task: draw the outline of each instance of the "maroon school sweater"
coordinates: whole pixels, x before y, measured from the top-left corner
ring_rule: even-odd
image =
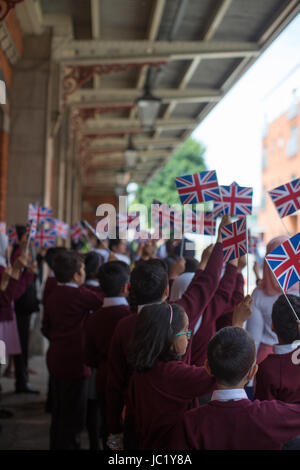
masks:
[[[217,331],[224,327],[232,325],[232,317],[234,308],[244,299],[244,279],[242,274],[238,273],[237,275],[235,288],[232,295],[230,303],[226,308],[222,315],[217,319],[216,324],[216,331]]]
[[[121,415],[124,403],[126,400],[126,390],[128,386],[130,377],[132,371],[127,361],[128,350],[135,327],[137,314],[132,314],[120,321],[115,330],[112,340],[109,355],[109,370],[107,380],[107,410],[108,428],[111,433],[117,433],[121,431]],[[182,306],[189,318],[189,328],[193,329],[198,319],[203,312],[213,296],[218,286],[223,260],[222,243],[216,243],[205,270],[198,270],[188,288],[180,300],[175,302]],[[192,342],[193,338],[190,339],[186,353],[181,360],[189,365],[190,361]]]
[[[105,296],[103,291],[99,284],[99,286],[95,286],[87,284],[85,284],[85,288],[91,291],[96,294],[99,300],[101,306],[103,304],[104,296]]]
[[[4,291],[0,291],[0,321],[11,321],[13,318],[14,310],[14,306],[13,301],[16,300],[23,295],[33,280],[35,276],[26,270],[20,274],[18,281],[10,277],[7,287]],[[3,273],[5,269],[3,266],[0,266],[0,282]]]
[[[300,404],[300,347],[298,349],[292,352],[284,354],[270,354],[265,360],[260,363],[256,377],[256,387],[255,398],[262,400],[280,400],[287,403],[296,403]],[[296,359],[299,363],[293,363],[292,355],[296,355]]]
[[[56,276],[48,276],[48,277],[45,284],[43,294],[43,305],[45,305],[45,303],[48,297],[56,286],[57,286],[57,281],[55,277]]]
[[[191,364],[199,366],[203,366],[207,355],[207,347],[210,340],[216,331],[216,320],[221,317],[225,310],[229,306],[236,283],[237,273],[237,268],[231,264],[227,263],[224,275],[220,281],[219,286],[204,312],[202,318],[202,322],[198,330],[194,336],[193,334],[193,339],[191,351]]]
[[[66,380],[70,380],[90,376],[90,369],[85,363],[84,351],[85,349],[85,323],[90,313],[99,309],[99,300],[95,294],[84,287],[74,287],[62,285],[57,285],[52,292],[47,298],[44,308],[44,316],[42,326],[42,332],[50,341],[49,348],[47,354],[47,363],[50,374],[57,379]]]
[[[183,419],[174,427],[169,436],[168,449],[180,450],[280,450],[284,443],[300,434],[300,406],[289,404],[274,400],[261,402],[257,400],[253,402],[247,399],[235,401],[231,400],[226,402],[212,401],[196,409],[186,412]]]
[[[148,449],[164,449],[168,440],[168,435],[179,419],[183,417],[184,412],[196,406],[196,397],[209,394],[215,387],[215,380],[209,376],[203,367],[190,366],[180,361],[172,361],[168,362],[160,362],[152,369],[144,373],[138,373],[134,372],[131,377],[128,393],[128,397],[130,409],[135,418],[135,425],[137,434],[139,441],[139,448],[143,450]]]
[[[114,306],[102,307],[87,318],[86,327],[86,339],[85,348],[86,364],[97,369],[96,384],[96,388],[98,392],[105,393],[105,389],[107,378],[107,371],[108,353],[112,337],[115,329],[119,321],[123,318],[129,315],[130,311],[129,306],[124,305]]]

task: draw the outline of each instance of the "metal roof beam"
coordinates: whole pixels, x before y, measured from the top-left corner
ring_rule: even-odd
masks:
[[[104,62],[111,63],[118,61],[143,61],[151,59],[168,60],[191,60],[198,57],[206,59],[213,59],[232,58],[250,56],[257,56],[259,53],[259,48],[256,42],[221,41],[215,42],[209,41],[151,41],[147,40],[125,41],[83,40],[71,40],[61,46],[54,41],[53,42],[52,60],[61,61],[66,65],[71,64],[91,65]]]
[[[81,89],[77,91],[69,97],[69,103],[80,103],[89,102],[95,104],[95,102],[101,103],[106,102],[112,103],[119,102],[133,102],[142,95],[139,89],[115,89],[103,88],[98,90],[86,89]],[[222,95],[217,89],[189,89],[185,90],[169,89],[155,89],[155,96],[162,99],[163,103],[167,103],[174,100],[178,102],[189,102],[193,103],[210,102],[215,102],[220,100]]]

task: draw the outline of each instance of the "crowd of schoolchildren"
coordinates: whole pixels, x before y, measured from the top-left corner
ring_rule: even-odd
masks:
[[[141,243],[131,260],[124,240],[98,241],[95,237],[93,249],[84,255],[77,250],[57,247],[40,254],[36,263],[24,248],[23,231],[19,231],[19,243],[7,264],[7,238],[0,233],[0,336],[8,345],[8,353],[14,360],[17,393],[37,393],[28,384],[28,323],[33,306],[26,307],[25,296],[32,300],[32,286],[41,266],[47,266],[48,275],[43,287],[43,306],[42,333],[48,341],[46,360],[49,377],[46,410],[51,413],[49,449],[80,449],[80,438],[84,428],[88,432],[90,449],[137,450],[261,450],[300,449],[300,327],[286,299],[278,290],[272,293],[272,302],[268,302],[269,320],[262,328],[269,328],[275,338],[272,348],[258,361],[258,343],[251,335],[251,316],[257,294],[244,296],[244,257],[229,261],[224,266],[220,227],[230,222],[227,215],[221,221],[216,243],[203,250],[200,262],[190,257],[173,256],[166,261],[157,256],[156,243],[152,241]],[[289,301],[300,319],[300,300],[299,291],[288,295]],[[258,280],[257,291],[265,292],[268,275],[264,266],[263,280]]]

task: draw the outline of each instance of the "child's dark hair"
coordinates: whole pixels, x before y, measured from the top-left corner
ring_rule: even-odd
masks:
[[[254,341],[247,331],[238,327],[225,327],[217,332],[209,342],[207,352],[207,357],[211,372],[218,383],[225,385],[236,385],[247,375],[255,361],[256,354]]]
[[[45,260],[48,265],[51,268],[49,269],[53,269],[53,261],[55,256],[59,253],[68,250],[64,247],[52,247],[48,248],[46,253],[45,256]]]
[[[153,368],[159,360],[165,362],[180,359],[175,350],[170,349],[175,339],[176,334],[182,330],[184,326],[184,310],[180,305],[172,304],[172,307],[166,301],[161,303],[144,306],[138,315],[133,339],[129,350],[128,359],[133,369],[139,373],[144,372]],[[171,307],[172,309],[172,321],[170,324],[171,314]]]
[[[185,267],[185,272],[196,272],[197,268],[198,268],[199,262],[193,257],[185,257],[186,264]]]
[[[151,259],[146,261],[141,261],[133,270],[131,274],[130,281],[131,285],[129,299],[130,305],[134,308],[138,305],[142,305],[155,302],[158,302],[162,300],[163,294],[168,284],[168,277],[166,264],[161,259]]]
[[[300,339],[300,335],[297,321],[284,295],[282,295],[274,302],[272,310],[272,320],[274,329],[279,339],[285,344],[289,344],[295,341]],[[300,297],[292,294],[288,294],[287,296],[297,315],[300,321]]]
[[[90,251],[92,252],[87,253],[85,257],[85,262],[86,280],[89,280],[98,278],[99,273],[99,269],[102,263],[103,263],[103,259],[100,254],[99,254],[94,251]]]
[[[114,297],[119,295],[123,287],[129,282],[130,270],[129,266],[125,263],[121,261],[112,261],[104,264],[100,267],[99,272],[99,279],[101,287],[107,297]]]
[[[82,256],[78,253],[72,250],[65,250],[56,254],[53,260],[53,270],[56,278],[58,282],[62,283],[66,283],[71,281],[75,273],[79,274],[82,264],[84,264],[84,260]]]
[[[123,239],[117,238],[113,239],[110,239],[109,242],[109,250],[114,251],[113,249],[116,247],[116,248],[121,244],[122,240]]]

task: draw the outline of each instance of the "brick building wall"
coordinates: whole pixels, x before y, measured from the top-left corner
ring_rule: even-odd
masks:
[[[283,223],[292,236],[300,231],[300,216],[299,211],[293,215],[285,217],[281,220],[270,197],[266,192],[280,185],[300,177],[300,144],[299,140],[300,124],[300,104],[295,102],[286,112],[269,124],[262,142],[262,207],[259,213],[258,223],[265,231],[264,240],[266,243],[272,238],[286,233]]]

